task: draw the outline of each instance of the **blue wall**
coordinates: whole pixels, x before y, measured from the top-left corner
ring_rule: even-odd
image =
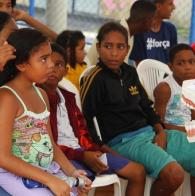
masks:
[[[29,5],[30,3],[29,10],[29,14],[32,16],[36,15],[35,14],[35,0],[29,0]]]
[[[193,42],[195,42],[195,0],[192,0],[192,10],[191,23],[190,36],[189,40],[190,44]]]

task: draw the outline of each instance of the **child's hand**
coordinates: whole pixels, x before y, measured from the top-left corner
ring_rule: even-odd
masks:
[[[154,143],[158,146],[164,149],[166,149],[167,143],[167,135],[165,131],[161,131],[157,133],[156,134],[154,139]]]
[[[77,169],[79,170],[75,170],[72,175],[74,177],[78,177],[84,179],[85,185],[81,187],[78,187],[78,191],[84,193],[88,193],[88,192],[91,188],[92,181],[88,178],[86,176],[86,172],[83,170],[81,170]]]
[[[91,188],[92,181],[88,178],[85,176],[80,176],[80,178],[84,179],[84,183],[85,181],[84,186],[80,186],[76,188],[78,188],[78,192],[81,193],[86,193],[87,194]]]
[[[91,185],[92,183],[90,180],[91,183],[89,184],[85,183],[85,186],[76,188],[78,189],[78,191],[79,195],[83,195],[83,193],[88,194],[89,190],[91,190]]]
[[[4,44],[0,46],[0,71],[2,71],[4,66],[7,62],[8,61],[15,58],[17,57],[13,54],[15,51],[14,47],[10,45],[6,42],[4,42]]]
[[[78,177],[84,179],[85,183],[85,185],[90,186],[91,186],[92,183],[90,179],[86,176],[88,174],[83,170],[78,169],[74,171],[72,175],[74,177]]]
[[[59,178],[55,177],[53,177],[52,180],[50,179],[47,185],[54,194],[54,195],[59,196],[70,196],[71,188],[67,183]]]
[[[95,151],[91,152],[93,151],[85,151],[84,153],[84,157],[83,159],[86,165],[88,165],[92,170],[98,174],[102,173],[102,172],[107,170],[108,168],[108,166],[104,164],[100,159],[99,161],[99,157],[103,154],[102,153],[98,151],[94,152]]]

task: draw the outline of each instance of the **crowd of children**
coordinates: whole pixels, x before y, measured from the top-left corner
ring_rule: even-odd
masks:
[[[103,25],[98,31],[97,38],[87,56],[90,63],[95,65],[82,80],[82,84],[79,83],[81,74],[89,65],[84,62],[85,54],[85,36],[81,31],[65,30],[58,35],[48,27],[21,10],[15,9],[16,0],[0,0],[0,128],[0,196],[9,195],[18,196],[24,195],[35,196],[53,195],[62,196],[77,195],[84,196],[88,194],[96,175],[114,173],[128,180],[126,191],[126,196],[143,196],[145,184],[146,175],[153,177],[154,181],[151,188],[150,196],[171,196],[184,181],[184,170],[190,174],[192,196],[195,196],[195,143],[189,143],[186,136],[185,122],[195,119],[195,112],[184,105],[181,101],[181,88],[183,80],[195,79],[195,53],[192,47],[187,44],[177,44],[177,35],[175,26],[163,19],[169,19],[175,7],[173,0],[138,0],[132,5],[130,15],[127,20],[122,20],[120,24],[116,22],[109,22]],[[155,88],[154,93],[155,100],[153,105],[139,80],[136,68],[127,64],[133,60],[138,64],[142,59],[152,58],[169,64],[172,74],[168,76]],[[58,87],[58,83],[65,78],[70,80],[79,91],[82,105],[82,112],[77,105],[74,93]],[[17,29],[16,20],[23,20],[35,29]],[[99,126],[102,139],[98,136],[94,122],[95,116]],[[102,157],[106,157],[106,162],[102,161]]]

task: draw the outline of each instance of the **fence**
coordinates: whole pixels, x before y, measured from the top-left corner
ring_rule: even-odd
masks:
[[[87,37],[87,42],[92,42],[95,35],[100,26],[106,21],[113,20],[120,20],[121,18],[125,18],[129,15],[129,11],[131,4],[136,0],[17,0],[18,4],[20,8],[24,9],[29,10],[30,14],[47,24],[52,28],[58,32],[62,31],[64,29],[78,29],[83,31]],[[189,42],[195,41],[195,6],[193,0],[175,0],[176,8],[172,16],[171,21],[176,25],[178,32],[179,42]],[[192,8],[194,10],[192,13]]]

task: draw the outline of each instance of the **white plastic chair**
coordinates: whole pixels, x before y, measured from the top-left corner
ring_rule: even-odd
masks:
[[[77,105],[82,112],[82,110],[80,96],[79,92],[75,85],[69,80],[65,78],[63,78],[58,84],[59,87],[63,89],[67,90],[75,94],[75,97]]]
[[[121,187],[119,177],[115,174],[108,174],[104,175],[96,176],[96,177],[92,184],[92,188],[89,193],[88,196],[93,196],[95,193],[95,189],[98,187],[106,186],[111,185],[113,184],[114,186],[114,196],[122,196],[121,193]]]
[[[148,176],[146,176],[146,179],[144,192],[144,196],[150,196],[150,192],[152,184],[154,180],[154,179]],[[121,195],[124,196],[125,196],[126,189],[128,181],[126,179],[120,178],[118,179],[120,179],[121,189]]]
[[[185,176],[183,185],[181,187],[181,194],[177,196],[191,196],[191,192],[190,181],[190,175],[186,172],[185,171]]]
[[[145,59],[138,64],[137,71],[140,81],[145,89],[147,93],[149,98],[153,101],[154,101],[153,91],[154,89],[157,85],[160,82],[168,75],[172,73],[169,67],[165,64],[159,61],[152,59]]]

